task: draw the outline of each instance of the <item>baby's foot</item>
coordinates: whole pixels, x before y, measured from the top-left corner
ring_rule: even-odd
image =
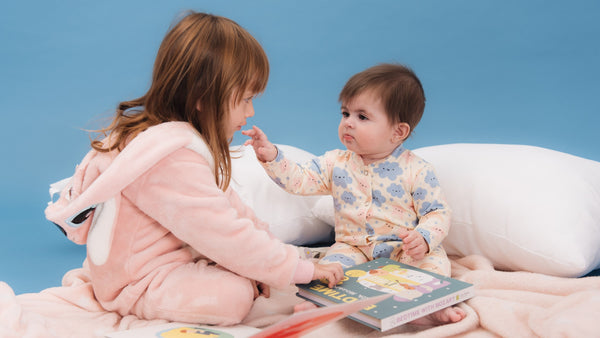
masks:
[[[458,307],[449,307],[444,309],[440,310],[429,315],[415,320],[409,323],[417,325],[438,325],[458,322],[466,317],[465,311]]]
[[[304,301],[304,302],[297,304],[294,307],[294,313],[305,311],[317,308],[317,306],[313,303],[308,301]]]

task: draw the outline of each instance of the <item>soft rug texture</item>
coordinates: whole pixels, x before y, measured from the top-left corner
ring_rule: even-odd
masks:
[[[472,283],[476,286],[477,296],[460,305],[468,314],[461,322],[433,327],[407,325],[382,333],[346,318],[329,324],[310,333],[306,337],[446,337],[450,336],[475,337],[600,337],[600,327],[597,322],[600,317],[600,277],[564,278],[526,272],[505,272],[495,270],[489,260],[481,256],[470,256],[462,258],[452,258],[453,277]],[[9,285],[0,281],[0,337],[102,337],[105,333],[157,324],[166,322],[141,320],[133,316],[123,316],[103,310],[94,297],[85,264],[82,268],[71,270],[65,274],[62,286],[47,289],[37,293],[15,295]],[[295,296],[295,286],[284,290],[272,290],[271,299],[259,298],[243,324],[258,327],[265,327],[291,315],[293,305],[303,301]]]

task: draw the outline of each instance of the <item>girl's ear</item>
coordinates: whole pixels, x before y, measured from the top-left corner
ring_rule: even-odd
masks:
[[[196,109],[199,111],[201,111],[201,104],[200,100],[197,100],[196,105]]]
[[[397,124],[394,133],[393,137],[393,141],[394,143],[399,142],[404,142],[409,135],[411,130],[410,126],[408,123],[402,122]]]

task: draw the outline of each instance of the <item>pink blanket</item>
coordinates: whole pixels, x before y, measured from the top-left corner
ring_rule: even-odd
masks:
[[[496,271],[487,259],[479,256],[452,259],[453,277],[475,284],[477,291],[477,296],[460,305],[467,313],[467,317],[458,323],[433,327],[407,325],[382,333],[345,318],[310,333],[306,337],[446,337],[450,336],[473,337],[600,337],[600,276],[575,279],[554,277],[533,273]],[[63,286],[46,289],[40,293],[16,295],[6,283],[0,282],[0,337],[100,337],[109,332],[158,324],[165,321],[147,321],[106,311],[97,303],[92,292],[85,267],[69,271],[63,278]],[[284,290],[273,290],[270,299],[259,298],[243,324],[258,327],[265,327],[282,319],[291,314],[293,305],[302,301],[295,294],[295,287]]]

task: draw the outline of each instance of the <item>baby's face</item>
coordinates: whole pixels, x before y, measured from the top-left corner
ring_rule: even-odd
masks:
[[[396,128],[391,125],[380,97],[372,91],[366,91],[353,98],[348,102],[344,102],[341,107],[342,117],[339,125],[338,132],[340,140],[347,148],[362,157],[363,161],[368,164],[384,158],[391,154],[396,147],[402,143],[395,140]]]

